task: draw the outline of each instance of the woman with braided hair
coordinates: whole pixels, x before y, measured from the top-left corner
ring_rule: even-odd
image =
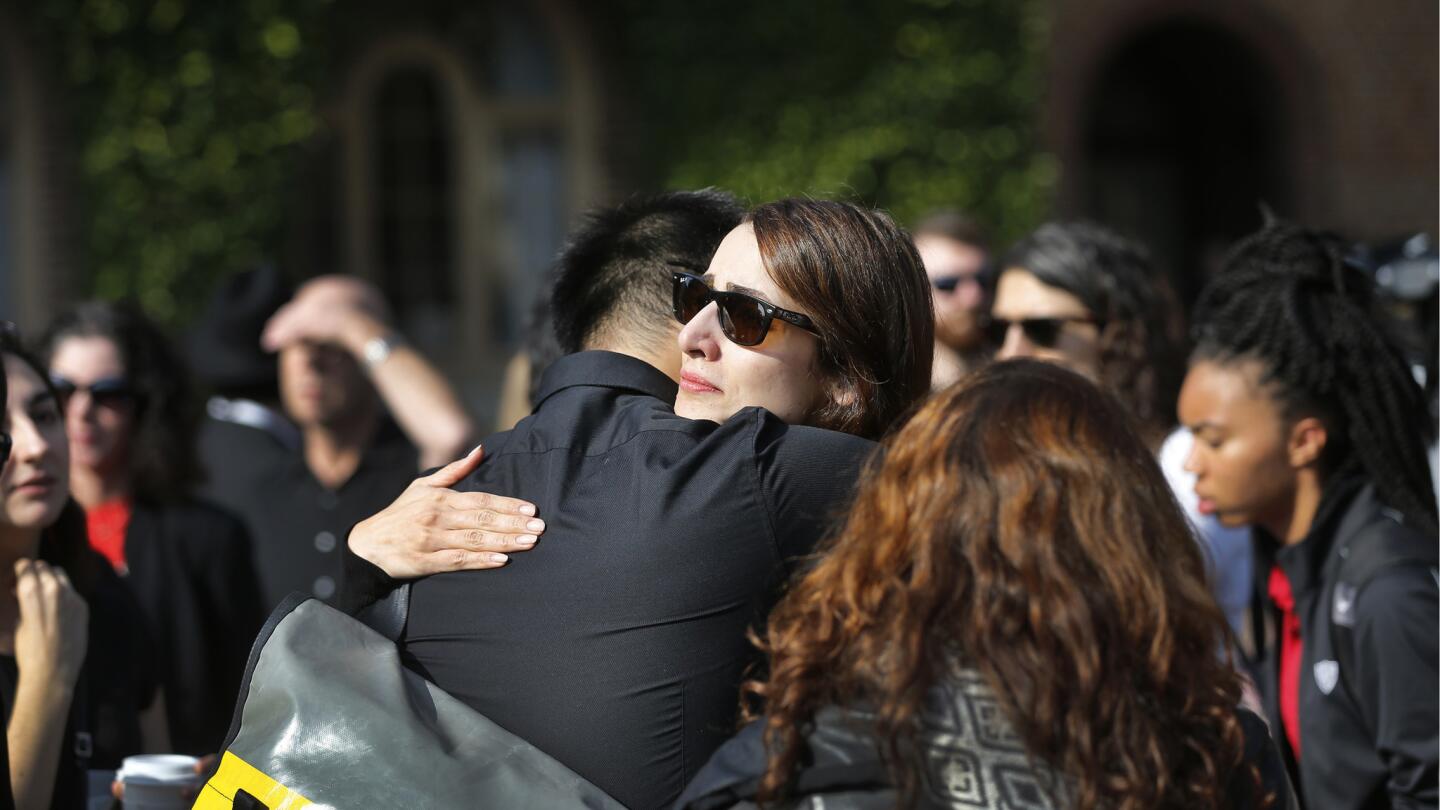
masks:
[[[1195,315],[1197,343],[1179,401],[1179,418],[1197,439],[1185,465],[1195,476],[1201,510],[1229,526],[1253,526],[1257,537],[1256,584],[1252,616],[1258,656],[1254,670],[1271,722],[1307,805],[1319,808],[1435,807],[1437,799],[1437,656],[1436,504],[1425,454],[1430,425],[1422,392],[1373,304],[1368,276],[1345,263],[1337,240],[1293,225],[1273,223],[1241,242],[1232,251],[1220,276],[1202,293]]]

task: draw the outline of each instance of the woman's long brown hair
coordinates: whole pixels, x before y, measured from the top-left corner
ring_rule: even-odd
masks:
[[[758,206],[745,219],[752,224],[766,272],[813,321],[820,336],[819,376],[834,387],[828,402],[806,420],[807,424],[878,440],[898,423],[930,389],[934,334],[934,321],[929,279],[911,237],[885,213],[842,202],[789,198]]]
[[[915,748],[924,698],[958,663],[982,672],[1032,757],[1063,775],[1069,800],[1077,808],[1223,807],[1233,798],[1231,779],[1242,766],[1244,739],[1236,714],[1241,682],[1222,655],[1229,632],[1206,584],[1202,557],[1165,480],[1119,403],[1076,374],[1034,360],[997,363],[933,397],[886,444],[888,452],[871,463],[851,512],[821,558],[776,607],[760,645],[772,658],[769,677],[745,686],[750,711],[764,711],[768,764],[760,788],[763,802],[782,797],[805,752],[804,733],[817,711],[825,705],[863,705],[875,709],[878,737],[906,804],[914,799],[924,761]],[[1258,772],[1248,766],[1250,782],[1258,787]]]

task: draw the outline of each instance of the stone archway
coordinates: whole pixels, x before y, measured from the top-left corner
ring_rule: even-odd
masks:
[[[1293,189],[1284,146],[1288,140],[1281,87],[1264,63],[1245,43],[1215,23],[1186,20],[1155,24],[1138,31],[1111,51],[1100,67],[1085,104],[1079,153],[1085,169],[1079,203],[1084,213],[1143,239],[1152,249],[1159,265],[1169,270],[1182,301],[1192,301],[1222,247],[1262,224],[1262,204],[1282,213],[1292,209]]]
[[[1048,86],[1042,117],[1045,142],[1062,166],[1055,216],[1103,220],[1147,242],[1187,306],[1216,263],[1227,241],[1260,221],[1257,201],[1264,200],[1280,215],[1302,221],[1329,222],[1337,173],[1331,159],[1336,135],[1325,89],[1326,62],[1317,58],[1315,32],[1300,29],[1286,12],[1243,0],[1054,0]],[[1260,167],[1253,175],[1235,171],[1241,163]],[[1221,159],[1222,148],[1233,148],[1234,160]]]
[[[386,289],[407,333],[457,384],[475,416],[489,422],[504,365],[523,339],[526,316],[575,214],[596,200],[605,185],[600,154],[600,88],[582,20],[565,0],[543,0],[530,6],[477,6],[476,17],[461,33],[439,32],[419,15],[408,24],[372,33],[342,68],[330,111],[329,148],[335,168],[336,217],[318,223],[335,231],[328,266],[372,279]]]

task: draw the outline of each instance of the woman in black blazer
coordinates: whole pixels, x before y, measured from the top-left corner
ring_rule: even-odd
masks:
[[[144,612],[156,646],[172,751],[201,755],[218,751],[229,724],[249,647],[263,618],[249,539],[242,524],[227,512],[188,496],[200,477],[192,443],[197,414],[190,408],[183,366],[165,336],[137,310],[125,305],[93,301],[59,316],[42,341],[52,381],[64,400],[66,428],[69,437],[71,493],[85,509],[90,543],[129,583]]]

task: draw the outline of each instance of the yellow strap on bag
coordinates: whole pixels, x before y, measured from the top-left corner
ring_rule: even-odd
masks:
[[[287,788],[233,753],[226,750],[216,773],[205,785],[191,810],[231,810],[238,790],[243,790],[272,810],[299,810],[313,804],[310,800]]]

